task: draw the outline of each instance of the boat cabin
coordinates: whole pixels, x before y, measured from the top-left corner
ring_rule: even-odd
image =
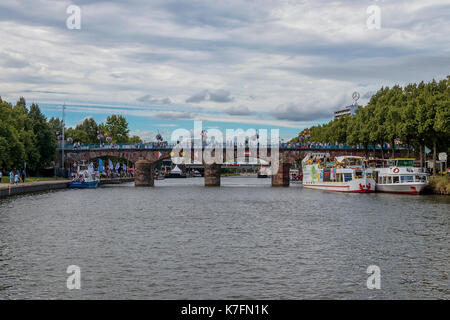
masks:
[[[372,159],[366,160],[367,166],[368,168],[373,170],[373,178],[379,184],[399,184],[422,183],[427,183],[427,175],[419,168],[414,167],[415,158],[398,158],[396,159]]]

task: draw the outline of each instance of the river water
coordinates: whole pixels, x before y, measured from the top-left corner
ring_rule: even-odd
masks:
[[[375,194],[346,194],[304,189],[299,185],[292,185],[288,188],[271,188],[269,179],[230,177],[222,179],[222,188],[203,188],[203,178],[155,180],[155,188],[136,188],[131,184],[105,186],[94,190],[66,190],[13,197],[0,200],[0,299],[42,298],[47,299],[252,299],[421,299],[449,299],[449,252],[450,198],[445,196],[422,196]],[[81,274],[81,290],[69,290],[66,285],[68,265],[80,266]],[[381,289],[367,289],[367,268],[370,264],[380,267]]]

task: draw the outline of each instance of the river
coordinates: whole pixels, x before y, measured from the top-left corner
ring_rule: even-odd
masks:
[[[292,185],[288,188],[272,188],[269,179],[224,177],[220,188],[204,188],[202,178],[157,180],[154,188],[135,188],[133,184],[104,186],[94,190],[66,190],[18,196],[0,200],[0,299],[314,299],[449,299],[449,248],[450,196],[421,196],[378,194],[346,194],[304,189],[299,185]],[[81,271],[81,289],[69,290],[66,286],[68,265],[77,265]],[[381,288],[369,290],[366,284],[369,275],[366,271],[369,264],[380,267]]]

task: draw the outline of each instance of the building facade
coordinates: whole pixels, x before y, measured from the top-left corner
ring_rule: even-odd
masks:
[[[343,116],[348,115],[354,115],[358,106],[356,105],[351,105],[347,106],[342,109],[338,110],[334,112],[334,119],[337,119]]]

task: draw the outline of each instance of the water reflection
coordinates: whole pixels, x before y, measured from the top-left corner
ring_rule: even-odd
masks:
[[[328,298],[339,299],[394,298],[449,298],[448,287],[449,254],[448,247],[449,213],[450,197],[377,194],[358,195],[307,190],[296,184],[286,188],[271,188],[269,179],[231,177],[222,179],[222,188],[203,188],[203,178],[155,180],[156,188],[134,188],[132,184],[107,186],[94,190],[68,190],[15,197],[0,200],[0,298],[71,298],[230,299],[236,298],[285,299]],[[66,267],[73,264],[81,267],[82,290],[66,289]],[[368,290],[366,268],[373,263],[381,268],[381,290]]]

